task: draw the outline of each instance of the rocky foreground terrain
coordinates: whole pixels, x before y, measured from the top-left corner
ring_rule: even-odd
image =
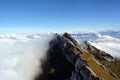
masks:
[[[105,52],[98,49],[93,46],[88,42],[86,41],[82,41],[84,42],[79,43],[74,39],[67,33],[65,33],[62,35],[55,34],[55,36],[53,40],[49,43],[49,49],[47,52],[47,56],[45,60],[39,60],[42,61],[42,67],[43,71],[41,75],[40,73],[34,80],[119,80],[120,77],[119,76],[120,68],[112,69],[116,66],[112,67],[111,62],[113,65],[113,63],[117,65],[118,66],[119,65],[119,61],[115,59],[110,55],[106,53]],[[117,71],[119,72],[116,72]]]

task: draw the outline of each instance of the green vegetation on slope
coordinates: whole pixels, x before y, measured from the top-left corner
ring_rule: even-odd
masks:
[[[117,80],[115,78],[108,73],[98,64],[97,63],[94,59],[93,61],[93,59],[88,53],[84,53],[80,55],[82,59],[86,61],[89,68],[99,77],[103,78],[105,80]]]
[[[120,80],[120,61],[116,61],[118,60],[114,61],[105,61],[101,63],[109,70],[116,74]]]
[[[109,61],[105,60],[102,59],[102,55],[104,55],[104,53],[103,53],[98,49],[93,46],[92,46],[94,49],[94,51],[90,51],[90,55],[91,53],[97,61],[98,61],[103,65],[112,73],[114,73],[120,80],[120,60],[113,60]],[[97,55],[97,56],[96,57],[96,55]],[[99,57],[98,58],[98,56],[99,56]]]

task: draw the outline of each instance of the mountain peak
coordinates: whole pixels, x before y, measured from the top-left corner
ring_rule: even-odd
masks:
[[[96,56],[96,51],[98,51],[94,46],[91,45],[86,41],[82,43],[86,46],[84,46],[76,41],[76,40],[72,38],[70,34],[66,33],[65,33],[61,36],[58,34],[55,35],[54,39],[51,40],[49,44],[49,48],[47,52],[47,56],[45,60],[42,60],[42,66],[43,72],[37,76],[36,76],[35,80],[98,80],[105,79],[105,77],[99,76],[93,68],[95,68],[92,66],[96,65],[98,70],[99,69],[102,70],[105,75],[110,76],[111,79],[114,80],[115,80],[115,77],[114,77],[107,72],[101,67],[100,66],[94,58],[95,56],[96,58],[99,57],[102,59],[107,60],[109,58],[111,60],[115,59],[114,58],[106,53],[99,50],[98,55]],[[89,56],[92,52],[93,54],[94,57]],[[91,68],[91,63],[90,65],[89,63],[93,62]],[[90,60],[87,59],[90,58]],[[100,53],[102,54],[99,54]]]

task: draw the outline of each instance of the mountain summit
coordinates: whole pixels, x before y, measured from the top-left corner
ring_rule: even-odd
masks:
[[[42,60],[40,60],[42,63],[42,69],[43,69],[42,73],[37,76],[36,77],[34,80],[117,80],[118,78],[118,76],[109,69],[108,70],[106,64],[107,65],[109,66],[110,63],[108,65],[107,62],[112,62],[117,61],[117,60],[112,57],[112,56],[108,54],[103,51],[100,50],[93,46],[88,42],[86,41],[82,41],[84,42],[79,43],[74,39],[67,33],[62,34],[64,35],[55,34],[55,35],[54,39],[51,40],[49,44],[49,50],[48,48],[46,59]],[[104,65],[105,63],[106,65]]]

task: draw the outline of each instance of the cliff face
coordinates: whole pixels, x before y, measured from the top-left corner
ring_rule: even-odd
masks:
[[[40,73],[35,79],[36,80],[101,80],[101,78],[96,76],[96,75],[90,68],[86,63],[86,61],[82,59],[80,55],[84,53],[91,52],[89,51],[94,52],[95,47],[94,49],[92,46],[91,46],[86,42],[84,42],[85,47],[81,47],[84,45],[81,45],[68,34],[66,33],[61,36],[57,34],[55,34],[55,38],[48,44],[50,44],[49,47],[50,47],[48,51],[47,52],[47,56],[45,60],[42,60],[42,67],[43,71],[41,75]],[[106,58],[102,57],[102,58],[106,59],[111,58],[109,59],[113,59],[109,54],[109,57],[106,53],[106,56],[109,58],[104,57]],[[105,56],[104,54],[103,56]]]

